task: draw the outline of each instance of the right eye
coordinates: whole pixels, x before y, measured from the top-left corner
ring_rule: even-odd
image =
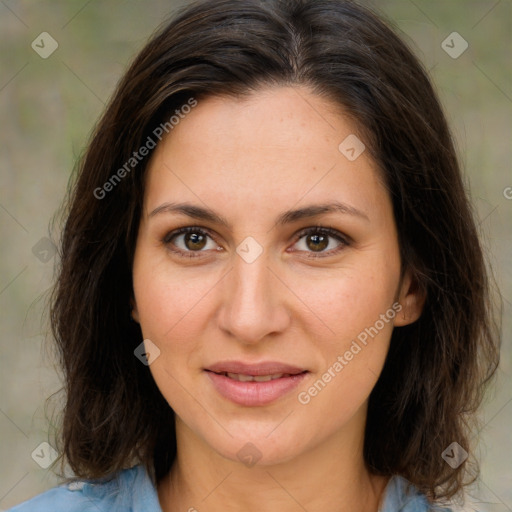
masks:
[[[210,238],[212,245],[209,249],[214,250],[219,247],[208,233],[202,229],[197,227],[190,226],[178,229],[168,233],[163,237],[162,242],[174,253],[181,257],[188,258],[199,257],[201,256],[196,253],[207,252],[203,249],[207,248],[208,240]]]

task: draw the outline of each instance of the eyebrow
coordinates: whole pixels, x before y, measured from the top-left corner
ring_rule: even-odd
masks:
[[[281,226],[299,221],[300,220],[328,213],[338,213],[345,214],[361,218],[369,222],[368,216],[363,212],[350,205],[338,202],[332,202],[332,203],[312,205],[293,210],[288,210],[280,214],[276,220],[276,224]],[[230,223],[223,217],[209,208],[199,206],[188,203],[171,203],[167,202],[157,207],[149,214],[149,218],[162,213],[174,213],[184,215],[196,219],[210,222],[230,228]]]

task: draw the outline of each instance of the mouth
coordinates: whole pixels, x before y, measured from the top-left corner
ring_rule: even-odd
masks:
[[[250,407],[267,405],[290,393],[306,376],[310,372],[302,368],[280,363],[271,362],[252,365],[239,362],[224,362],[208,367],[205,371],[215,390],[224,398],[239,405]]]
[[[266,382],[277,379],[290,377],[293,375],[297,375],[299,374],[279,373],[268,375],[254,375],[242,374],[226,372],[212,372],[229,378],[235,380],[242,382]]]
[[[265,361],[257,363],[251,363],[240,361],[219,361],[205,368],[207,370],[219,374],[225,374],[225,376],[236,376],[238,375],[250,377],[259,377],[259,376],[280,378],[283,375],[296,375],[307,371],[306,368],[276,361]]]

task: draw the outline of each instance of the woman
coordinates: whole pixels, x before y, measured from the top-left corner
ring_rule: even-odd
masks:
[[[119,511],[315,510],[383,512],[440,510],[476,475],[469,438],[471,422],[486,383],[496,368],[498,348],[484,261],[449,130],[429,78],[405,44],[375,14],[352,2],[337,0],[224,0],[195,2],[147,43],[123,78],[90,143],[73,190],[62,242],[62,265],[52,304],[52,323],[66,377],[67,396],[61,433],[63,459],[78,477],[11,510],[16,511],[112,510]]]

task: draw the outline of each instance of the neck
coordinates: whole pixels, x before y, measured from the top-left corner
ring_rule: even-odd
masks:
[[[314,448],[288,461],[273,465],[246,467],[242,463],[225,458],[214,451],[178,420],[177,427],[178,455],[168,475],[159,483],[158,492],[163,512],[193,512],[205,510],[212,512],[237,512],[241,510],[248,512],[295,512],[299,510],[321,510],[325,512],[351,512],[355,510],[363,512],[377,512],[388,478],[371,474],[365,466],[363,458],[363,439],[361,434],[351,437],[336,435]]]

